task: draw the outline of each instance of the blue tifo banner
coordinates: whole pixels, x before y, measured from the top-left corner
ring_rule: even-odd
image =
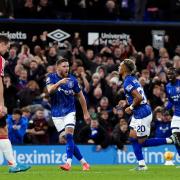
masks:
[[[54,146],[50,145],[48,146],[15,146],[13,147],[14,151],[14,156],[18,163],[25,163],[33,165],[57,165],[62,164],[66,162],[66,155],[65,151],[66,147],[63,145],[56,145]],[[117,150],[115,146],[110,146],[106,149],[99,152],[96,152],[95,148],[97,148],[95,146],[91,145],[80,145],[77,147],[79,147],[83,155],[87,161],[91,164],[133,164],[137,162],[133,152],[132,146],[130,145],[127,146],[127,151],[125,151]],[[143,150],[145,161],[149,164],[163,164],[164,162],[164,153],[167,151],[171,151],[174,155],[173,161],[176,164],[180,163],[180,158],[177,153],[175,148],[174,145],[163,145],[165,146],[152,147],[144,148]],[[0,152],[0,165],[4,165],[7,164],[2,154],[2,152]],[[79,164],[79,162],[75,159],[73,159],[73,164]]]

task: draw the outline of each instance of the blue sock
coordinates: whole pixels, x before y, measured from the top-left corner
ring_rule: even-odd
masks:
[[[72,159],[74,150],[74,144],[73,135],[71,134],[67,134],[66,137],[67,142],[66,147],[67,159],[70,158]]]
[[[135,155],[138,161],[145,159],[144,158],[142,152],[142,148],[141,144],[139,144],[137,140],[133,138],[130,138],[130,140],[132,144],[134,152]]]
[[[156,146],[167,144],[166,139],[167,138],[149,138],[151,139],[146,139],[144,143],[142,143],[142,145],[143,147]]]
[[[79,149],[75,143],[74,145],[74,153],[73,154],[76,158],[76,159],[80,161],[83,157],[82,156]]]
[[[176,145],[175,146],[177,151],[179,156],[180,156],[180,147]]]

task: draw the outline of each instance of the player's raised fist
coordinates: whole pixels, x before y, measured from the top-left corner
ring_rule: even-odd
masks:
[[[60,80],[60,84],[65,84],[71,79],[69,78],[64,78]]]

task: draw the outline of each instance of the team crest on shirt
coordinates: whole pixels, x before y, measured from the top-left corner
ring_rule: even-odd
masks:
[[[68,83],[68,88],[73,88],[74,84],[74,82],[70,80]]]
[[[138,83],[138,81],[139,80],[135,79],[134,78],[133,83]]]
[[[131,91],[131,90],[133,87],[131,84],[127,86],[126,89],[127,91]]]
[[[50,82],[50,77],[47,77],[46,82],[48,85]]]
[[[82,87],[78,82],[78,86],[80,90]]]
[[[178,86],[177,88],[176,86],[176,90],[179,94],[180,90],[180,86]]]

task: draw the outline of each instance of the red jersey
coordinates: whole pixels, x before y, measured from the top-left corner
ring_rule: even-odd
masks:
[[[0,54],[0,75],[1,77],[4,76],[4,70],[5,60]]]

